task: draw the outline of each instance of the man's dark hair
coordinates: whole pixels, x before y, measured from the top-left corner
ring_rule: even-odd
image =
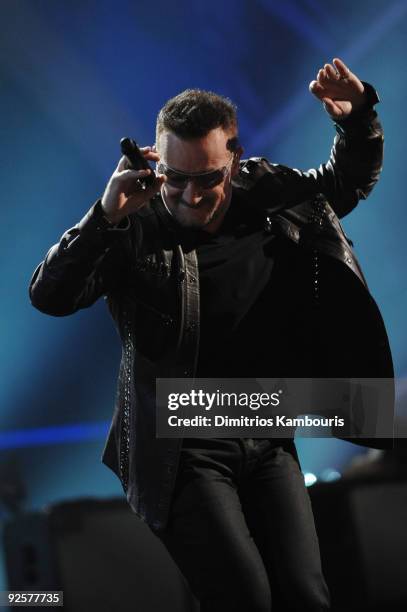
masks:
[[[188,89],[167,101],[158,114],[156,126],[156,142],[163,131],[171,131],[179,137],[186,140],[203,137],[213,129],[220,127],[226,132],[230,131],[234,134],[230,142],[230,148],[237,145],[237,108],[230,99],[212,92],[198,89]]]

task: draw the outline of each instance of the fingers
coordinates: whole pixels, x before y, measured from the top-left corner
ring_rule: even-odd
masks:
[[[139,179],[149,175],[152,171],[148,169],[135,170],[126,168],[120,172],[120,177],[123,178],[130,178],[134,179],[139,180]]]
[[[116,169],[114,173],[116,175],[122,175],[127,177],[131,177],[138,178],[145,176],[151,173],[152,171],[151,169],[147,169],[135,170],[133,168],[129,168],[129,163],[126,157],[124,155],[120,160]],[[153,161],[159,161],[159,156],[157,160],[156,157],[151,157],[150,160]]]
[[[130,170],[133,171],[135,170],[133,168],[129,168],[129,162],[126,156],[124,156],[120,158],[118,165],[115,171],[115,173],[119,173]],[[145,170],[142,171],[145,172]]]
[[[334,83],[337,83],[340,78],[333,66],[329,64],[325,64],[324,67],[319,70],[316,77],[316,80],[311,81],[309,85],[309,89],[311,93],[315,95],[318,99],[323,100],[323,98],[331,90]]]
[[[309,91],[317,97],[318,99],[322,100],[323,96],[326,94],[325,89],[318,81],[314,80],[309,84]]]
[[[159,154],[155,151],[155,147],[145,146],[147,147],[141,147],[140,150],[145,158],[150,161],[159,162],[160,158]],[[121,172],[128,169],[128,162],[126,156],[122,156],[119,161],[118,165],[116,168],[115,172]]]
[[[141,170],[126,169],[117,174],[117,179],[123,187],[127,186],[127,189],[144,192],[144,196],[148,198],[150,193],[155,194],[166,180],[166,176],[160,174],[156,175],[153,183],[145,188],[143,188],[139,180],[151,174],[152,170],[145,169]]]
[[[343,78],[339,72],[335,69],[333,65],[326,63],[323,68],[320,69],[317,74],[317,82],[322,86],[326,86],[338,81]],[[349,73],[348,69],[346,73]]]
[[[335,81],[341,78],[339,74],[331,64],[325,64],[324,68],[328,79],[334,80]]]
[[[146,159],[153,161],[159,161],[160,157],[156,150],[155,146],[147,146],[145,147],[141,147],[140,150],[143,154]]]
[[[333,64],[326,63],[323,68],[320,69],[317,74],[316,80],[322,85],[340,80],[349,78],[352,73],[346,65],[342,60],[338,58],[333,58]]]
[[[121,172],[127,168],[127,158],[124,156],[122,156],[119,161],[115,171],[115,173]]]
[[[340,76],[340,78],[345,79],[349,77],[351,73],[349,69],[342,60],[338,58],[334,58],[333,61],[334,65]]]
[[[144,204],[151,198],[155,196],[160,190],[162,185],[166,180],[164,175],[158,175],[152,184],[143,189],[142,190],[140,186],[138,189],[128,196],[128,201],[130,205],[136,205],[136,209],[141,205],[139,204]]]
[[[334,58],[333,63],[334,64],[326,63],[318,72],[315,80],[311,81],[309,88],[310,92],[323,101],[324,96],[331,99],[339,95],[343,94],[343,88],[344,80],[346,84],[354,81],[354,76],[344,62],[338,58]]]
[[[150,161],[158,162],[160,159],[160,158],[159,154],[154,151],[149,151],[143,156]]]

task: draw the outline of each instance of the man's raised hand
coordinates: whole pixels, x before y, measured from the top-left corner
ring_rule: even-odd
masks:
[[[318,72],[316,79],[310,83],[309,89],[317,98],[323,102],[326,112],[335,120],[339,120],[344,119],[364,105],[365,100],[363,83],[359,79],[345,64],[340,58],[334,58],[333,64],[326,64]]]
[[[149,174],[150,170],[138,170],[128,169],[126,157],[122,157],[119,162],[117,167],[110,179],[103,194],[101,204],[106,217],[113,223],[118,223],[126,216],[136,211],[150,199],[159,191],[166,178],[162,175],[158,175],[152,184],[144,190],[140,184],[139,179]],[[159,156],[153,147],[143,147],[140,150],[146,159],[150,161],[159,161]]]

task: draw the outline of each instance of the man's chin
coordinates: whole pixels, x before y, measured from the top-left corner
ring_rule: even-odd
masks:
[[[211,223],[215,219],[218,217],[218,210],[204,211],[203,209],[191,210],[193,209],[177,210],[173,215],[176,221],[182,226],[186,228],[197,229],[203,229]]]

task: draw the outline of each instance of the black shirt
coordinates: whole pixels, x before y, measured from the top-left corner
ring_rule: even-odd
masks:
[[[300,352],[298,348],[298,333],[304,334],[303,318],[305,314],[298,303],[303,297],[301,285],[301,272],[298,268],[289,270],[295,245],[288,244],[287,240],[265,231],[265,216],[248,210],[247,205],[234,196],[218,233],[210,234],[203,232],[186,233],[191,244],[184,241],[184,248],[197,248],[200,284],[200,323],[201,327],[197,377],[204,378],[250,378],[300,375],[293,364]],[[297,345],[294,355],[292,348],[294,326]]]

